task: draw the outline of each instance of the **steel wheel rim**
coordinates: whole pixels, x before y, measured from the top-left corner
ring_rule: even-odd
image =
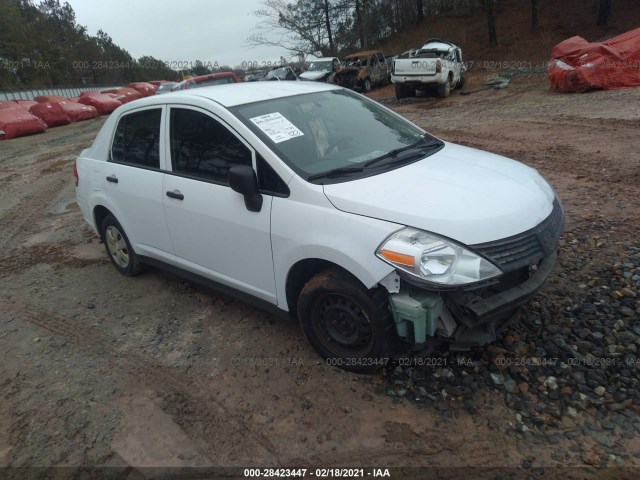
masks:
[[[373,335],[373,329],[368,317],[359,305],[348,297],[340,294],[326,294],[317,300],[313,327],[318,337],[326,348],[336,355],[343,357],[362,357],[370,352],[374,342]]]
[[[124,237],[117,227],[111,225],[107,227],[105,234],[107,247],[112,258],[119,267],[126,269],[129,265],[130,258],[127,245]]]

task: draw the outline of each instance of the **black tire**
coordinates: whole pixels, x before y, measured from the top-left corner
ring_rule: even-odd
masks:
[[[395,91],[395,95],[397,100],[400,100],[406,96],[405,93],[404,85],[396,83],[397,84],[394,84]]]
[[[134,276],[139,274],[142,270],[142,263],[132,247],[122,227],[114,216],[110,214],[103,219],[101,230],[102,239],[105,245],[105,248],[112,263],[119,272],[127,276]]]
[[[456,89],[462,89],[464,86],[466,82],[466,79],[464,75],[462,73],[461,75],[458,84],[456,85]]]
[[[368,291],[352,276],[338,268],[331,268],[312,277],[303,288],[298,300],[297,310],[300,323],[306,338],[316,351],[331,365],[357,373],[368,373],[376,371],[388,363],[390,342],[396,337],[394,323],[388,305],[388,294],[382,289]]]
[[[451,77],[449,77],[446,82],[442,85],[438,86],[438,96],[441,98],[448,98],[451,92]]]

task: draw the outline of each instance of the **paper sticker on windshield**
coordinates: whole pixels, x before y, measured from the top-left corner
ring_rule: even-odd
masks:
[[[250,120],[271,139],[274,143],[278,143],[289,140],[293,138],[303,136],[303,132],[301,131],[287,119],[278,112],[276,112],[252,118]]]

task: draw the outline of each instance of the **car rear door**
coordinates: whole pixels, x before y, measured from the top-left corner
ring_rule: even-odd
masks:
[[[265,195],[261,210],[257,213],[247,210],[243,197],[228,186],[227,177],[229,168],[234,165],[256,165],[256,153],[240,135],[219,117],[206,110],[190,106],[170,105],[167,112],[168,118],[167,131],[168,170],[165,177],[163,199],[166,219],[169,227],[176,260],[182,267],[275,304],[276,296],[271,246],[270,221],[272,197]]]
[[[108,162],[105,166],[102,180],[109,202],[110,209],[125,231],[135,251],[140,255],[155,257],[164,260],[172,258],[172,247],[162,205],[164,166],[164,147],[161,141],[161,127],[166,109],[162,106],[153,106],[125,113],[119,118],[112,141]]]

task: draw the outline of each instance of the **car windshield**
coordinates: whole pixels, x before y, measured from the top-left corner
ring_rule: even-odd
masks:
[[[280,156],[291,168],[307,180],[320,183],[334,182],[371,175],[418,160],[442,147],[442,142],[424,133],[418,128],[365,97],[342,89],[275,99],[244,105],[232,108],[233,113]]]
[[[265,77],[265,79],[278,78],[285,78],[288,72],[286,68],[282,68],[270,71],[269,71]]]
[[[331,69],[332,62],[330,61],[325,61],[323,62],[314,62],[309,65],[308,70],[309,71],[330,71]]]

